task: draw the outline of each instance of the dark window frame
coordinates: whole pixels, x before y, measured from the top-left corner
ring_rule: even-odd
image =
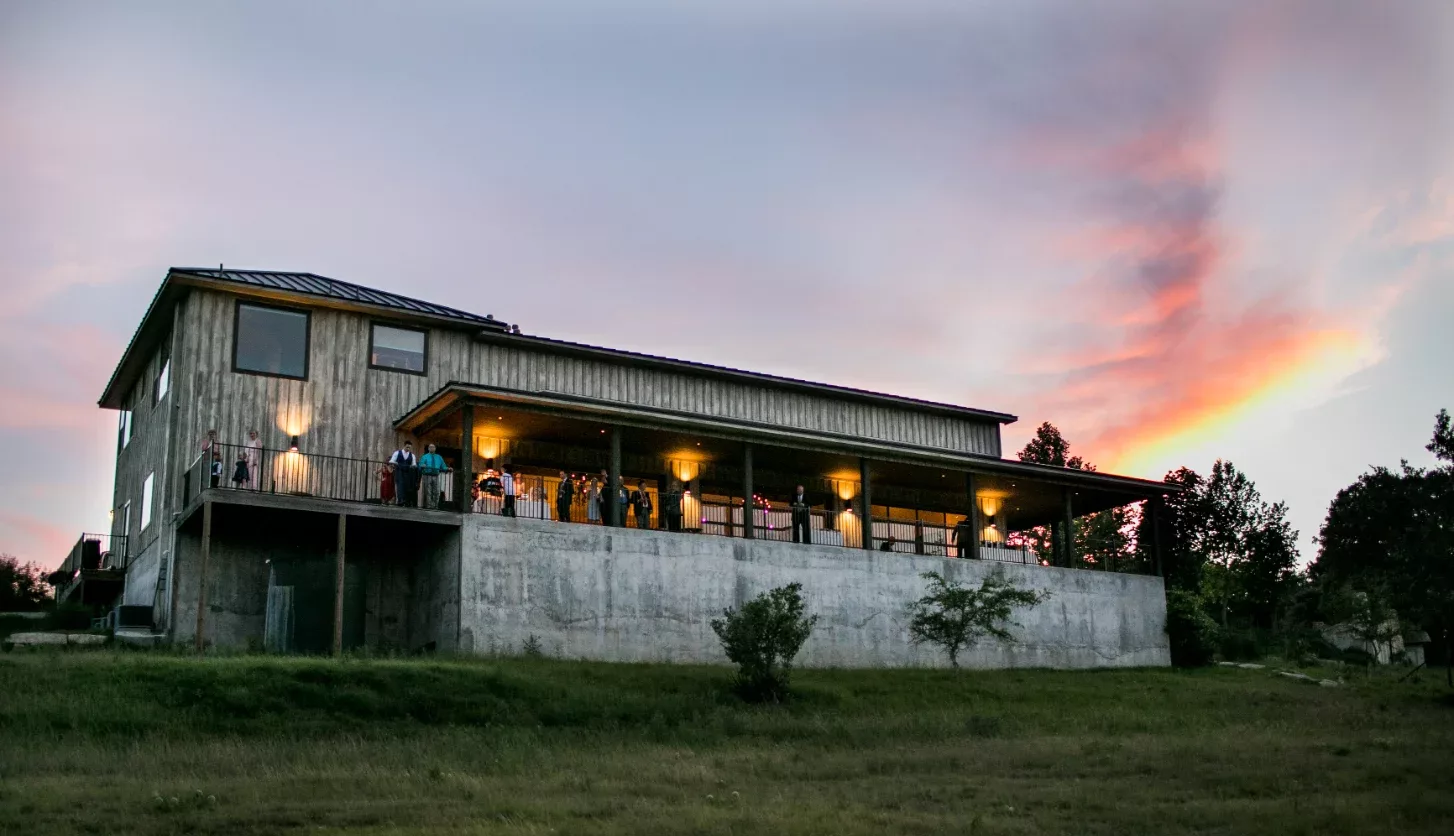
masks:
[[[428,375],[430,355],[430,331],[426,329],[402,325],[390,321],[370,320],[370,335],[368,349],[368,368],[377,370],[424,376]],[[381,326],[397,330],[419,333],[424,335],[423,370],[417,371],[390,366],[377,365],[373,361],[376,329]]]
[[[293,380],[308,381],[311,369],[311,310],[282,305],[263,304],[243,299],[237,299],[234,309],[234,323],[231,353],[231,368],[234,373]],[[238,343],[240,336],[240,309],[245,306],[266,310],[302,314],[305,319],[303,374],[299,376],[241,368],[237,364]]]

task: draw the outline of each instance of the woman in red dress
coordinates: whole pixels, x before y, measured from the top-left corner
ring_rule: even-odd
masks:
[[[388,505],[393,504],[395,500],[394,465],[390,463],[385,463],[379,470],[381,499],[383,504]]]

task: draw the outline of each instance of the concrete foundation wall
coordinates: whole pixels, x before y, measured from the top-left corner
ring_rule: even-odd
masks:
[[[859,550],[467,515],[462,529],[460,650],[479,653],[517,651],[530,635],[537,636],[546,652],[564,657],[619,661],[726,662],[709,619],[773,587],[796,581],[802,583],[810,612],[822,617],[797,662],[804,666],[947,666],[942,650],[909,643],[907,605],[925,593],[921,572],[936,571],[973,586],[991,572],[1001,571],[1024,587],[1050,591],[1050,601],[1016,614],[1015,644],[988,643],[961,653],[961,665],[980,668],[1033,667],[1074,668],[1169,665],[1163,582],[1157,577],[867,552]]]

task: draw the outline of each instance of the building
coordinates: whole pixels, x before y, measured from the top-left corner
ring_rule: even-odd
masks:
[[[482,653],[517,649],[532,636],[549,654],[616,660],[716,660],[722,657],[707,621],[723,609],[780,583],[799,579],[821,622],[802,659],[816,665],[941,665],[937,651],[908,644],[904,608],[922,593],[924,570],[969,580],[1000,570],[1055,596],[1024,616],[1020,643],[978,649],[967,664],[1073,666],[1168,664],[1162,579],[1154,572],[1085,566],[1061,535],[1043,555],[1024,546],[1018,533],[1038,526],[1064,531],[1073,517],[1139,501],[1154,512],[1170,485],[1004,460],[999,432],[1011,415],[548,339],[494,319],[310,274],[219,269],[170,269],[99,401],[119,415],[114,510],[108,535],[83,535],[64,568],[65,595],[106,607],[176,643],[305,652],[437,650]],[[399,505],[404,473],[385,475],[384,463],[403,440],[436,447],[447,467]],[[591,476],[652,498],[643,523],[615,501],[593,509]],[[809,544],[794,543],[792,496],[804,488]],[[497,477],[508,467],[515,482],[509,510]]]

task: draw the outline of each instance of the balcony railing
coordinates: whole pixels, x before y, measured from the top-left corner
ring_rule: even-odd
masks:
[[[389,466],[383,459],[367,460],[220,443],[216,443],[198,455],[183,474],[183,504],[189,503],[208,490],[250,492],[376,504],[386,504],[425,508],[455,508],[453,470],[427,474],[416,467],[409,471]]]
[[[128,538],[123,535],[114,535],[83,533],[78,540],[57,572],[71,577],[80,570],[113,570],[124,571],[129,563]]]

